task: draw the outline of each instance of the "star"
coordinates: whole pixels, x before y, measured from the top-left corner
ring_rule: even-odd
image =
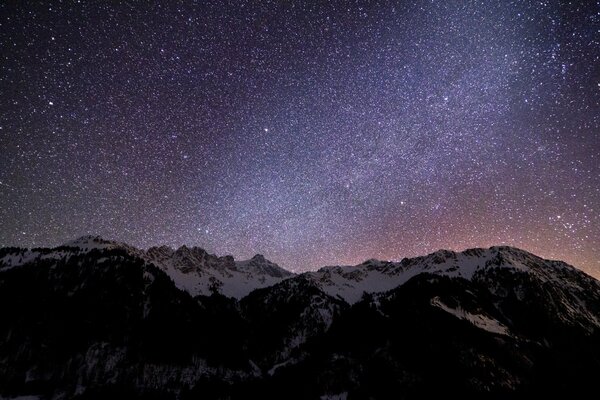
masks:
[[[443,248],[457,250],[503,244],[516,246],[548,258],[561,259],[599,277],[600,216],[600,139],[597,27],[596,4],[549,2],[542,8],[531,2],[500,2],[496,4],[440,2],[356,5],[333,2],[299,3],[290,8],[278,2],[239,5],[222,2],[158,2],[154,8],[120,2],[53,4],[51,13],[43,3],[0,4],[2,16],[0,77],[3,94],[0,110],[0,246],[56,246],[88,232],[144,248],[162,244],[200,246],[212,252],[244,258],[260,252],[287,268],[302,272],[327,265],[359,263],[373,257],[394,259],[422,255]]]

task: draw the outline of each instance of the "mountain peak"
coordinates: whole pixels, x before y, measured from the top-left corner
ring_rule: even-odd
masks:
[[[124,243],[115,241],[109,240],[97,235],[85,235],[64,243],[61,247],[79,248],[80,249],[86,251],[94,249],[112,249],[121,248],[138,252],[139,250],[135,248]]]
[[[104,239],[100,236],[96,235],[83,235],[73,240],[67,242],[63,244],[64,246],[71,247],[78,247],[78,246],[87,244],[92,243],[110,243],[110,241]]]
[[[349,303],[358,302],[364,292],[371,293],[383,292],[403,284],[420,273],[472,280],[492,278],[501,270],[517,273],[525,273],[556,280],[557,273],[568,273],[569,266],[564,263],[544,259],[519,248],[503,245],[486,248],[472,248],[459,252],[442,249],[424,256],[403,259],[398,262],[370,259],[354,266],[324,267],[317,271],[307,272],[301,275],[316,283],[329,295],[342,298]],[[237,261],[231,255],[221,256],[214,255],[199,247],[183,245],[176,249],[167,246],[151,247],[144,251],[120,242],[108,240],[96,235],[85,235],[66,243],[50,252],[37,249],[15,249],[12,255],[7,252],[0,262],[5,268],[12,267],[43,257],[61,258],[67,253],[82,253],[101,250],[124,250],[129,254],[155,265],[169,274],[179,287],[193,294],[209,294],[214,282],[220,282],[220,292],[231,297],[241,298],[256,288],[269,286],[296,275],[280,267],[260,253],[247,260]]]
[[[519,248],[508,246],[494,246],[489,248],[473,248],[460,252],[442,249],[424,256],[403,259],[399,262],[389,262],[372,259],[367,260],[355,266],[324,267],[317,271],[305,273],[312,279],[326,292],[333,297],[340,297],[351,304],[358,301],[362,298],[363,293],[385,292],[401,285],[417,275],[424,273],[467,280],[486,279],[495,276],[498,271],[531,274],[544,279],[555,279],[559,271],[578,271],[564,263],[546,260]]]
[[[294,274],[282,268],[275,263],[267,259],[261,254],[257,254],[248,260],[235,262],[237,269],[248,273],[259,274],[265,276],[270,276],[278,278],[283,278],[292,276]]]
[[[380,263],[381,261],[375,258],[369,258],[362,262],[361,264],[369,264]]]
[[[263,256],[265,255],[259,254],[255,254],[252,258],[251,260],[263,263],[269,261]]]

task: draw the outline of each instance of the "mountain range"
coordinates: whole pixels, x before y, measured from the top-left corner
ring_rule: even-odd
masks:
[[[393,262],[370,259],[356,266],[331,266],[300,274],[291,273],[260,255],[244,261],[215,256],[198,247],[154,247],[146,250],[88,235],[55,248],[30,249],[11,247],[0,249],[0,398],[80,399],[121,398],[209,399],[244,398],[336,399],[428,398],[435,396],[460,396],[464,398],[509,398],[573,396],[594,393],[600,370],[600,281],[563,262],[546,260],[521,249],[505,246],[471,249],[460,252],[441,250],[429,255]]]

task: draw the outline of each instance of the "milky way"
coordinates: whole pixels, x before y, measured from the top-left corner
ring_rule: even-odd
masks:
[[[84,234],[96,234],[138,246],[194,244],[213,252],[244,258],[258,252],[296,272],[332,264],[353,264],[368,258],[397,259],[446,248],[455,250],[503,244],[518,246],[542,256],[562,259],[600,277],[600,6],[594,2],[506,1],[349,2],[313,3],[247,1],[149,4],[129,2],[103,4],[84,2],[0,4],[0,245],[53,246]]]

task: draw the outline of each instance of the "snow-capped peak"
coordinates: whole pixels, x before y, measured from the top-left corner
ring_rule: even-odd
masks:
[[[267,261],[263,254],[256,254],[250,259],[254,261],[263,263]]]
[[[96,250],[114,250],[118,249],[123,250],[135,257],[144,257],[144,252],[134,247],[121,242],[106,240],[99,236],[86,235],[67,242],[57,247],[51,249],[39,248],[28,249],[26,248],[11,248],[4,256],[0,257],[0,268],[5,270],[27,264],[38,260],[59,259],[78,254],[84,254]]]
[[[516,272],[524,272],[533,273],[543,277],[549,273],[543,269],[547,267],[553,269],[560,268],[567,264],[544,260],[526,251],[517,248],[506,246],[497,246],[489,248],[474,248],[459,252],[447,250],[440,250],[427,255],[410,259],[406,258],[399,262],[382,261],[371,259],[355,266],[325,267],[315,272],[309,272],[305,274],[316,283],[327,293],[335,297],[339,297],[351,304],[361,299],[364,293],[373,293],[382,292],[393,289],[403,284],[411,278],[422,273],[428,273],[471,280],[477,275],[496,268],[506,269]]]
[[[550,281],[559,282],[562,286],[571,285],[575,290],[579,290],[576,275],[583,273],[562,262],[545,260],[521,249],[505,246],[497,246],[489,248],[474,248],[459,252],[440,250],[427,255],[394,262],[369,259],[355,266],[334,266],[324,267],[319,270],[302,274],[303,279],[308,279],[326,293],[352,304],[361,299],[364,293],[380,293],[396,288],[415,276],[424,273],[470,280],[488,279],[500,270],[515,273],[528,273],[545,282]],[[40,259],[58,259],[76,254],[98,251],[124,250],[129,254],[155,265],[167,273],[179,288],[193,295],[208,295],[216,293],[240,299],[255,289],[274,285],[295,275],[258,254],[247,260],[237,261],[231,255],[217,256],[199,247],[182,246],[176,249],[167,246],[153,247],[146,250],[141,250],[123,243],[107,240],[97,236],[83,236],[53,249],[24,249],[6,248],[0,256],[0,269],[7,270]]]
[[[60,246],[53,249],[27,249],[7,248],[0,256],[0,269],[6,270],[42,259],[59,259],[73,255],[97,251],[123,250],[133,257],[137,257],[156,266],[166,272],[179,288],[188,292],[192,295],[209,295],[213,293],[220,293],[226,296],[240,299],[255,289],[273,285],[295,275],[258,254],[249,260],[236,262],[232,255],[218,256],[214,255],[199,247],[182,246],[176,249],[166,246],[152,247],[147,250],[143,250],[115,241],[107,240],[99,236],[86,235],[67,242]]]
[[[273,285],[285,279],[294,275],[290,272],[267,260],[264,256],[257,254],[251,260],[237,261],[230,255],[222,256],[211,255],[202,248],[182,246],[175,251],[167,246],[149,248],[146,253],[147,258],[164,270],[174,281],[177,286],[193,295],[208,295],[217,292],[227,296],[240,299],[255,289]]]
[[[78,248],[83,250],[100,249],[130,248],[131,246],[118,242],[105,239],[99,236],[89,235],[85,235],[73,240],[69,241],[65,243],[60,247]]]
[[[77,252],[82,253],[88,252],[94,250],[114,250],[118,249],[126,251],[129,254],[136,257],[144,258],[144,251],[123,242],[108,240],[100,236],[86,235],[67,242],[58,247],[63,248],[77,249]]]
[[[261,254],[257,254],[248,260],[240,261],[235,263],[237,269],[240,271],[256,274],[265,275],[280,278],[288,277],[294,274],[280,267],[275,263],[268,260]]]
[[[99,236],[89,235],[85,235],[72,240],[71,240],[63,244],[62,246],[67,247],[80,247],[90,245],[98,245],[104,243],[110,243]]]

